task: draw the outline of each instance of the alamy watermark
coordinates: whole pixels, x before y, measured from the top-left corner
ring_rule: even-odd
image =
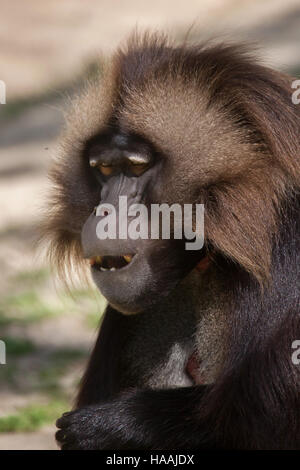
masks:
[[[297,105],[300,104],[300,80],[298,79],[293,81],[291,86],[293,89],[297,89],[292,93],[292,100],[293,104]]]
[[[300,365],[300,340],[294,340],[291,346],[293,350],[294,349],[295,350],[292,355],[292,363],[295,365]]]
[[[6,363],[6,346],[4,341],[0,340],[0,365],[5,365]]]
[[[100,240],[111,239],[129,239],[133,240],[142,239],[168,239],[172,238],[190,240],[185,245],[186,250],[200,250],[204,244],[204,204],[186,204],[182,205],[175,203],[170,206],[166,203],[160,204],[150,204],[150,214],[149,209],[146,205],[137,203],[127,206],[127,196],[119,196],[119,201],[117,211],[114,205],[106,203],[100,204],[96,209],[95,215],[101,217],[96,227],[96,232],[97,236]]]
[[[2,80],[0,80],[0,104],[6,104],[6,85],[4,81]]]

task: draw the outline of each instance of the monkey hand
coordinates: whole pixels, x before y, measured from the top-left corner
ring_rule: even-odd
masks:
[[[206,386],[173,389],[155,390],[132,390],[124,392],[114,400],[100,404],[92,405],[63,414],[56,424],[59,429],[56,434],[56,438],[62,450],[127,450],[142,449],[146,450],[163,449],[169,450],[174,449],[195,448],[201,447],[202,434],[198,423],[191,418],[189,422],[189,433],[188,440],[184,439],[186,435],[186,421],[184,417],[186,412],[190,411],[191,416],[196,415],[193,405],[196,396],[199,401]],[[170,407],[166,407],[166,403],[171,403]],[[206,441],[206,445],[212,444]]]
[[[122,402],[110,402],[86,407],[65,413],[58,419],[56,424],[59,429],[56,433],[56,439],[58,444],[62,450],[98,450],[133,449],[139,447],[138,442],[134,442],[133,436],[130,430],[130,421],[132,421],[126,412],[126,407],[122,406]]]

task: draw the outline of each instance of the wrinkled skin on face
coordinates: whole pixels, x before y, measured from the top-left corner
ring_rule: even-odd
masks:
[[[88,218],[83,226],[81,238],[84,257],[90,259],[93,280],[110,304],[123,313],[136,313],[153,305],[162,295],[166,296],[204,255],[204,250],[185,250],[185,240],[172,239],[172,229],[170,240],[163,239],[160,231],[158,239],[151,239],[151,203],[155,203],[160,194],[160,189],[163,185],[161,179],[163,160],[144,140],[131,135],[122,134],[118,130],[98,136],[88,144],[86,150],[88,160],[95,179],[99,186],[101,193],[99,202],[102,209],[96,208]],[[127,207],[142,203],[149,210],[147,217],[144,221],[147,238],[130,239],[127,231],[123,239],[120,235],[119,228],[124,219],[119,206],[119,197],[126,199]],[[97,225],[115,209],[115,213],[112,222],[116,229],[114,238],[100,239],[97,234]],[[127,225],[134,221],[134,217],[125,215]],[[143,230],[143,219],[138,230]]]

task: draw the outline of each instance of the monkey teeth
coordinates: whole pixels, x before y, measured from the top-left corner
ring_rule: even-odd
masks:
[[[99,271],[104,272],[108,272],[108,271],[112,272],[122,268],[126,266],[132,261],[133,255],[125,255],[121,256],[97,256],[90,259],[90,264],[91,266]]]
[[[107,269],[109,268],[100,267],[100,270],[104,272],[105,271],[116,271],[116,268],[114,267]]]

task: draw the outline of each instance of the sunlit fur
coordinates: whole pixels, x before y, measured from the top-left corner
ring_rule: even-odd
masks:
[[[257,64],[244,47],[224,44],[173,47],[165,37],[145,34],[142,38],[134,35],[124,47],[105,63],[99,77],[89,84],[81,96],[75,100],[69,114],[59,156],[51,171],[54,187],[51,203],[47,215],[44,232],[51,240],[50,254],[60,267],[74,254],[81,259],[79,234],[83,223],[99,200],[99,191],[90,184],[88,177],[82,177],[86,170],[82,153],[86,141],[107,127],[111,118],[117,119],[124,129],[133,131],[149,140],[167,159],[163,202],[204,202],[206,209],[206,239],[216,248],[241,265],[263,284],[269,277],[271,246],[276,230],[281,203],[285,196],[299,186],[300,163],[299,154],[299,110],[291,101],[291,78]]]

